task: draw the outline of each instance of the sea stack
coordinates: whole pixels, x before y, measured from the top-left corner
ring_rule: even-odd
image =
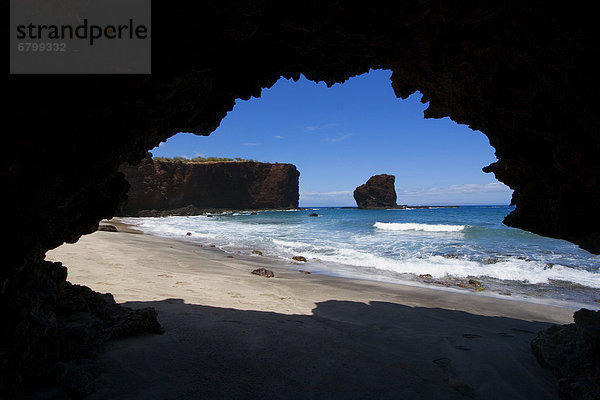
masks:
[[[394,185],[395,180],[395,176],[386,174],[374,175],[364,184],[356,188],[354,192],[354,198],[357,204],[358,208],[364,209],[373,208],[399,208],[396,203],[397,197]]]

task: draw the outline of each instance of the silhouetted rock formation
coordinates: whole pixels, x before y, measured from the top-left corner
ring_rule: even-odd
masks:
[[[65,278],[42,262],[46,251],[95,231],[100,220],[113,217],[129,186],[118,169],[123,162],[138,163],[149,150],[179,131],[208,136],[234,106],[236,99],[248,100],[283,77],[298,79],[303,73],[308,79],[334,85],[371,69],[392,69],[391,85],[397,97],[404,98],[419,90],[429,104],[424,117],[450,119],[486,133],[499,161],[484,169],[515,190],[512,202],[517,206],[504,223],[543,235],[569,240],[596,254],[600,253],[600,176],[597,159],[600,152],[600,98],[597,94],[600,80],[594,60],[599,54],[596,15],[586,7],[568,2],[461,1],[442,6],[428,1],[401,2],[393,0],[372,3],[295,1],[292,9],[287,2],[223,0],[208,7],[202,2],[152,2],[152,75],[5,75],[7,106],[1,174],[6,226],[12,226],[0,272],[0,305],[6,322],[0,325],[0,393],[15,399],[35,381],[24,377],[33,367],[53,364],[46,333],[56,328],[56,293]]]
[[[74,285],[65,281],[67,270],[61,263],[42,261],[40,268],[50,273],[56,285],[37,285],[37,297],[19,298],[21,308],[26,301],[30,307],[36,305],[36,301],[44,300],[43,307],[52,307],[52,318],[47,320],[49,311],[40,309],[34,317],[39,324],[46,327],[42,336],[32,336],[30,332],[35,332],[34,327],[23,325],[11,326],[24,335],[24,342],[11,354],[3,351],[2,362],[11,365],[19,365],[25,361],[30,363],[26,369],[17,369],[13,376],[18,380],[12,381],[4,381],[3,385],[14,385],[9,389],[16,393],[20,392],[18,385],[28,381],[35,381],[38,388],[43,388],[45,394],[34,398],[81,398],[93,390],[92,382],[95,378],[92,360],[100,352],[105,341],[117,338],[138,335],[144,333],[162,333],[163,331],[157,320],[157,312],[151,308],[134,310],[118,305],[110,293],[100,294],[84,286]],[[4,325],[21,321],[13,318],[3,321]],[[4,359],[5,355],[12,357]]]
[[[563,399],[576,400],[596,400],[600,398],[600,311],[591,311],[584,308],[574,313],[574,323],[561,326],[555,325],[544,331],[539,332],[537,337],[531,343],[532,350],[541,365],[551,369],[560,379],[558,385],[559,393]]]
[[[358,207],[359,208],[398,208],[396,201],[397,197],[394,184],[396,176],[383,174],[373,176],[364,184],[356,188],[353,194]]]
[[[253,162],[230,162],[186,163],[174,161],[160,161],[147,157],[138,166],[123,165],[120,169],[125,175],[131,186],[127,195],[128,199],[119,215],[128,216],[149,215],[149,210],[169,213],[171,209],[176,214],[182,214],[182,209],[187,207],[187,215],[196,214],[205,209],[213,208],[230,209],[282,209],[297,208],[299,199],[298,186],[299,173],[294,165],[288,164],[276,164]]]

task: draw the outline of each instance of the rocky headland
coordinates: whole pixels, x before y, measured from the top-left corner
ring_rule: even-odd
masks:
[[[250,161],[235,161],[192,163],[168,160],[157,160],[147,157],[135,167],[124,163],[120,169],[125,175],[131,186],[128,194],[128,198],[121,208],[119,216],[128,216],[193,215],[216,209],[285,209],[298,208],[299,193],[298,188],[299,173],[293,164],[275,164]]]

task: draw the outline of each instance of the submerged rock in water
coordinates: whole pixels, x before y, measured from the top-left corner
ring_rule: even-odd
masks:
[[[263,268],[259,268],[254,270],[250,273],[257,275],[262,276],[267,278],[274,277],[274,275],[273,271]]]
[[[581,309],[574,313],[574,323],[566,325],[556,325],[538,333],[537,337],[531,342],[531,350],[541,365],[552,370],[559,377],[558,388],[559,394],[563,399],[596,400],[600,397],[600,311],[593,311],[586,309]]]
[[[487,258],[482,261],[482,262],[484,265],[488,265],[497,263],[501,260],[497,258]]]
[[[451,259],[458,259],[460,256],[457,254],[444,254],[442,255],[444,258]]]
[[[318,214],[316,213],[312,213],[308,216],[311,217],[318,217]]]
[[[261,251],[257,250],[253,250],[252,253],[253,255],[257,255],[261,256],[264,254]]]
[[[292,259],[296,261],[303,262],[307,262],[307,259],[305,257],[301,256],[293,256]]]
[[[481,282],[478,281],[473,279],[469,279],[468,284],[476,288],[481,288],[483,286]]]
[[[432,275],[430,274],[422,274],[418,276],[420,277],[419,278],[428,280],[432,279]]]

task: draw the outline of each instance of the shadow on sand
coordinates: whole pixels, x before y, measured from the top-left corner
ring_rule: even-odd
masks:
[[[129,307],[138,308],[152,306],[159,310],[159,320],[167,332],[163,335],[150,335],[120,340],[107,344],[105,352],[100,356],[96,391],[89,399],[450,399],[478,398],[485,399],[557,399],[554,377],[539,366],[529,349],[529,344],[539,330],[547,328],[550,324],[500,317],[490,317],[442,309],[416,308],[385,302],[362,303],[343,301],[327,301],[318,304],[311,315],[292,315],[211,307],[184,303],[180,298],[154,302],[125,303]]]

